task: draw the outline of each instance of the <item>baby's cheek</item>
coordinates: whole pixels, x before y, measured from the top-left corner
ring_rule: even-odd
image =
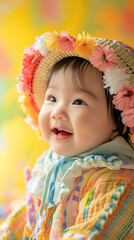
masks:
[[[83,119],[81,123],[78,127],[77,130],[78,128],[78,135],[80,139],[81,137],[81,140],[87,139],[89,138],[94,134],[95,128],[91,121],[91,119]]]
[[[39,113],[38,121],[39,119],[39,127],[42,129],[40,130],[44,130],[46,126],[45,127],[47,119],[42,111]]]
[[[41,127],[41,120],[42,116],[41,118],[41,113],[39,113],[38,119],[39,127]]]
[[[42,114],[39,114],[39,118],[38,119],[39,123],[39,127],[42,128],[43,122],[43,118]]]
[[[81,123],[80,127],[81,126],[85,129],[91,128],[91,125],[93,127],[95,123],[95,120],[92,116],[91,114],[90,116],[86,116],[80,119],[80,125]]]

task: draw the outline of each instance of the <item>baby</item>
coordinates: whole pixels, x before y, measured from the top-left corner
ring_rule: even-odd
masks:
[[[68,57],[58,62],[51,71],[43,105],[39,114],[39,124],[44,138],[55,152],[58,154],[71,157],[87,151],[101,144],[108,142],[113,137],[113,133],[116,127],[115,128],[114,120],[111,115],[110,109],[108,109],[106,96],[102,81],[102,74],[89,63],[89,61],[76,57]],[[81,82],[80,79],[80,74],[81,76]]]
[[[97,38],[93,38],[88,34],[78,35],[77,39],[63,30],[60,35],[56,32],[52,33],[46,33],[39,37],[31,48],[26,48],[23,59],[23,64],[19,78],[18,91],[23,94],[20,99],[24,112],[28,115],[26,122],[31,125],[34,129],[41,131],[43,137],[50,146],[50,149],[44,153],[38,160],[32,171],[32,178],[27,167],[25,174],[27,185],[27,215],[24,207],[10,216],[1,231],[1,239],[31,239],[50,240],[71,239],[76,240],[80,239],[95,240],[106,239],[110,240],[127,239],[134,239],[134,153],[133,149],[134,135],[134,50],[129,46],[118,41]],[[18,222],[21,217],[21,224]],[[17,228],[14,222],[18,223]]]

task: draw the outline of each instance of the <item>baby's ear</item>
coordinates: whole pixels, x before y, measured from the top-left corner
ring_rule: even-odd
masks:
[[[111,135],[110,140],[114,140],[118,135],[119,134],[117,129],[115,128],[114,128]]]

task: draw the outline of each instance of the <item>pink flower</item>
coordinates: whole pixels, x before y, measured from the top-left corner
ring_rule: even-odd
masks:
[[[115,108],[122,111],[123,110],[130,109],[128,108],[134,107],[134,84],[133,86],[125,88],[121,91],[115,96],[113,98],[113,103],[115,106]]]
[[[22,69],[21,67],[21,72],[17,80],[21,83],[18,83],[17,85],[17,89],[19,93],[26,93],[24,92],[32,93],[32,84],[34,72],[35,67],[37,63],[37,61],[39,61],[43,58],[39,52],[34,50],[33,46],[31,47],[26,47],[24,51],[23,60]]]
[[[38,123],[37,121],[36,123],[36,121],[32,119],[28,116],[24,121],[25,123],[32,127],[33,130],[37,130],[39,126]]]
[[[105,69],[111,66],[113,66],[118,65],[117,56],[117,54],[115,54],[113,49],[110,49],[109,51],[109,46],[107,45],[104,49],[101,45],[97,45],[95,49],[92,52],[90,56],[90,60],[93,66],[97,67],[99,70],[104,71],[105,71]]]
[[[39,54],[39,51],[35,51],[33,47],[34,47],[32,44],[32,47],[27,46],[24,50],[23,60],[23,64],[26,65],[32,64],[31,63],[32,59],[36,56],[35,55]]]
[[[17,90],[19,93],[23,93],[27,92],[30,93],[31,91],[31,83],[30,86],[24,83],[25,82],[20,82],[22,83],[17,84]]]
[[[60,36],[58,36],[60,50],[61,49],[64,51],[72,51],[74,50],[76,46],[75,43],[76,39],[72,36],[70,34],[69,35],[67,31],[62,31]]]
[[[21,69],[21,72],[18,78],[16,79],[20,82],[17,84],[17,91],[20,93],[25,93],[26,92],[31,93],[31,77],[27,75],[27,71],[24,72],[26,73],[21,73],[23,72]]]
[[[134,126],[134,106],[133,108],[127,109],[125,110],[121,113],[122,119],[123,124],[131,128],[133,128]]]

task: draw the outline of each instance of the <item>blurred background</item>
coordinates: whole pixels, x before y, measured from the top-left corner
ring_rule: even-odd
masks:
[[[134,46],[134,0],[128,0],[66,0],[0,0],[0,204],[6,204],[19,197],[25,192],[25,183],[23,175],[24,168],[27,166],[33,167],[37,158],[41,155],[44,150],[48,149],[48,145],[43,140],[39,140],[35,132],[28,126],[24,123],[24,116],[17,101],[18,99],[18,94],[16,90],[16,78],[19,74],[21,65],[24,48],[33,44],[35,37],[40,35],[47,31],[56,31],[66,30],[71,34],[77,36],[78,33],[83,31],[88,32],[94,37],[103,37],[117,39]]]

